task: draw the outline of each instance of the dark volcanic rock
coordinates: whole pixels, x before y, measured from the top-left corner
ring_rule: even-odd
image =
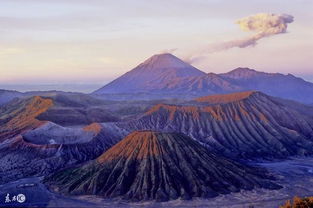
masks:
[[[120,197],[132,200],[150,200],[154,199],[163,201],[178,198],[189,199],[192,197],[212,197],[222,194],[239,191],[241,189],[252,189],[256,187],[260,187],[274,189],[280,187],[268,180],[270,177],[263,170],[243,165],[213,154],[197,142],[190,138],[182,134],[152,132],[150,131],[144,131],[142,132],[134,132],[129,135],[120,142],[104,153],[96,160],[89,163],[81,167],[63,170],[45,179],[46,183],[51,185],[54,189],[64,193],[75,194],[93,194],[100,195],[106,198]]]
[[[21,93],[17,91],[10,90],[6,90],[0,89],[0,106],[5,104],[13,100],[14,99],[15,99],[19,98],[23,96],[23,93]]]
[[[37,119],[42,120],[47,120],[64,126],[85,125],[96,122],[102,123],[103,122],[114,122],[119,121],[118,117],[113,115],[111,112],[100,107],[91,107],[87,108],[87,107],[83,108],[79,107],[61,107],[55,106],[57,107],[53,107],[47,111],[38,116]]]
[[[12,180],[16,180],[25,177],[46,175],[65,167],[95,159],[105,151],[122,139],[129,132],[118,127],[114,123],[98,124],[92,124],[83,128],[64,128],[47,121],[39,121],[36,117],[51,108],[54,104],[53,99],[36,96],[34,97],[26,98],[13,101],[0,108],[0,184]]]
[[[283,158],[294,155],[307,155],[313,153],[313,108],[295,102],[283,100],[268,96],[260,92],[251,91],[247,92],[224,95],[218,95],[199,98],[196,102],[191,105],[172,105],[160,104],[155,106],[138,120],[134,120],[128,123],[120,125],[131,130],[155,130],[159,131],[180,132],[188,135],[206,145],[210,150],[219,152],[227,156],[243,158]]]
[[[96,158],[123,138],[128,132],[117,127],[113,124],[92,124],[84,129],[95,135],[90,141],[82,143],[62,144],[40,144],[30,143],[30,141],[25,140],[21,134],[0,144],[0,184],[13,180],[15,180],[26,177],[48,175],[60,169],[85,162]]]
[[[46,94],[45,96],[53,100],[54,105],[45,112],[39,115],[36,119],[51,121],[60,125],[70,126],[79,125],[87,125],[94,122],[100,122],[98,123],[107,122],[115,122],[119,120],[118,116],[114,116],[112,112],[104,108],[108,102],[103,100],[99,100],[88,95],[82,94],[69,93],[65,94],[58,93],[52,94]]]

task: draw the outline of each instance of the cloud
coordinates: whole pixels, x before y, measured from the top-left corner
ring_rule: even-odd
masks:
[[[165,49],[160,51],[160,53],[173,53],[177,50],[179,49],[176,48],[173,48],[169,49]]]
[[[236,21],[236,25],[237,23],[243,31],[248,32],[254,32],[255,34],[241,39],[237,39],[218,43],[210,44],[205,47],[198,50],[186,56],[185,61],[192,63],[199,60],[207,54],[211,53],[225,50],[237,47],[240,48],[244,48],[250,46],[255,46],[260,39],[283,33],[286,33],[288,24],[293,22],[294,18],[293,16],[286,14],[279,14],[279,15],[268,13],[261,13],[251,16],[245,17]]]

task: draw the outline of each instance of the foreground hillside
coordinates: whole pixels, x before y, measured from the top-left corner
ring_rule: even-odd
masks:
[[[161,201],[180,198],[187,199],[194,197],[213,197],[219,194],[226,194],[232,192],[237,192],[241,189],[245,189],[250,190],[257,187],[276,189],[281,187],[268,180],[271,177],[261,169],[248,167],[208,152],[206,148],[190,138],[182,134],[151,132],[151,131],[133,132],[95,160],[81,167],[63,170],[47,178],[46,182],[54,187],[58,190],[64,193],[77,194],[95,194],[108,198],[121,197],[132,200],[148,200],[155,199]]]
[[[245,207],[262,208],[277,208],[295,196],[304,197],[313,195],[313,183],[312,179],[313,161],[313,157],[299,158],[300,157],[287,160],[282,160],[274,162],[262,162],[254,164],[265,167],[269,171],[278,179],[274,182],[284,187],[280,189],[275,190],[260,188],[256,188],[252,190],[242,190],[239,192],[233,192],[229,194],[222,194],[213,198],[194,198],[191,200],[184,200],[180,199],[163,202],[158,202],[154,200],[148,201],[134,202],[127,200],[123,200],[119,198],[110,199],[95,195],[63,195],[53,191],[43,184],[42,177],[37,177],[27,178],[0,185],[0,195],[4,196],[8,193],[22,192],[26,194],[28,200],[22,204],[26,207],[32,207],[36,206],[45,207],[53,207],[57,208],[72,207],[81,208],[92,207],[96,208],[105,207],[132,208],[195,208],[241,208]],[[29,183],[35,184],[35,186],[27,188],[16,188]],[[18,208],[21,204],[17,202],[11,205]],[[0,206],[8,206],[4,202],[0,200]]]

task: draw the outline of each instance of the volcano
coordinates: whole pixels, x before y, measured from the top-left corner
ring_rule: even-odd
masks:
[[[119,141],[129,133],[117,127],[112,123],[100,124],[94,123],[84,127],[64,127],[49,121],[38,120],[38,116],[52,108],[56,103],[51,98],[33,97],[14,100],[0,108],[0,156],[1,160],[0,165],[0,184],[13,180],[17,180],[24,177],[36,176],[49,174],[65,167],[95,159],[96,158]]]
[[[145,61],[133,69],[110,83],[105,86],[94,92],[94,94],[128,93],[149,92],[156,92],[165,88],[174,81],[178,82],[184,78],[196,77],[205,75],[205,73],[186,63],[181,60],[175,56],[171,54],[166,53],[162,54],[155,55]]]
[[[224,74],[218,74],[222,79],[240,87],[245,90],[252,90],[261,91],[272,96],[295,100],[304,103],[311,104],[313,101],[313,83],[304,80],[291,74],[286,75],[279,73],[270,73],[260,72],[253,69],[245,68],[238,68]]]
[[[278,73],[270,73],[260,72],[253,69],[245,68],[237,68],[227,73],[218,74],[212,73],[207,74],[194,67],[171,54],[157,54],[148,59],[130,71],[101,88],[92,93],[94,95],[109,98],[115,100],[126,100],[143,99],[147,100],[165,98],[169,98],[192,99],[197,97],[218,94],[225,94],[246,91],[260,91],[272,96],[295,100],[300,102],[309,104],[313,103],[313,84],[290,74],[286,75]]]
[[[261,169],[246,166],[221,157],[207,151],[207,149],[192,139],[182,134],[170,133],[164,133],[149,131],[136,131],[129,135],[95,160],[81,167],[63,170],[45,179],[46,183],[51,185],[54,189],[65,193],[76,194],[94,194],[109,198],[121,197],[125,199],[134,200],[151,200],[153,199],[162,201],[180,198],[187,199],[194,197],[211,197],[232,192],[237,192],[241,189],[252,189],[256,187],[275,189],[280,187],[269,180],[270,176]]]
[[[37,127],[45,123],[36,119],[37,116],[46,111],[53,105],[52,99],[46,99],[36,96],[31,98],[18,100],[11,103],[0,108],[0,141],[6,139],[11,138],[21,133],[28,131]]]
[[[197,98],[194,102],[181,105],[158,104],[153,107],[140,118],[120,125],[125,126],[131,130],[150,130],[174,132],[180,132],[186,134],[204,144],[211,150],[218,152],[230,157],[251,158],[283,158],[294,155],[307,155],[313,153],[313,108],[299,103],[269,96],[263,93],[255,91],[244,92],[221,95],[215,95]]]

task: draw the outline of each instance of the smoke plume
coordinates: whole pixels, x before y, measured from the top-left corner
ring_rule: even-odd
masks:
[[[160,51],[160,53],[173,53],[178,49],[176,48],[172,48],[170,49],[165,49]]]
[[[251,16],[245,17],[236,21],[236,24],[239,24],[240,28],[244,31],[249,32],[254,32],[254,34],[250,36],[240,39],[232,40],[218,43],[210,44],[204,48],[194,52],[186,57],[185,60],[190,63],[192,63],[200,59],[207,54],[220,51],[225,50],[236,47],[240,48],[244,48],[250,46],[255,46],[259,40],[263,38],[272,36],[277,34],[286,33],[288,24],[293,22],[294,17],[290,15],[286,14],[280,14],[280,15],[265,13],[261,13]]]

